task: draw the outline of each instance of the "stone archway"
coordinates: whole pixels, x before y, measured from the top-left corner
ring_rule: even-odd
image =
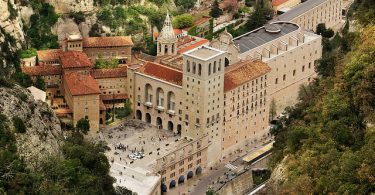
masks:
[[[202,173],[202,168],[199,166],[197,167],[195,173],[196,171],[196,175],[198,175]]]
[[[192,178],[194,174],[193,175],[193,171],[189,171],[187,175],[187,179],[188,179]]]
[[[185,179],[185,177],[186,176],[182,175],[178,178],[178,184],[183,183],[184,183]]]
[[[173,131],[174,130],[174,126],[173,122],[169,121],[168,122],[168,130]]]
[[[138,120],[142,120],[142,112],[139,110],[137,110],[136,113],[136,119]]]
[[[229,66],[230,63],[228,58],[225,58],[225,67]]]
[[[181,130],[182,128],[180,124],[178,125],[177,126],[177,132],[180,136],[181,134]]]
[[[162,119],[159,117],[157,117],[157,119],[156,124],[159,129],[162,129],[163,128]]]
[[[163,192],[167,192],[167,187],[163,182],[161,185],[161,191]]]
[[[176,187],[176,182],[177,181],[173,180],[170,182],[169,189]]]
[[[151,123],[151,115],[148,113],[146,113],[145,117],[146,123]]]

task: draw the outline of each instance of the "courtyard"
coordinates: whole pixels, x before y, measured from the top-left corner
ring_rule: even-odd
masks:
[[[174,142],[181,137],[180,135],[168,130],[159,129],[154,126],[150,125],[138,120],[127,120],[115,126],[111,126],[99,133],[97,139],[107,142],[110,149],[106,154],[110,162],[118,162],[122,164],[129,165],[141,160],[142,159],[129,158],[129,155],[136,153],[145,154],[138,157],[148,159],[151,153],[158,148],[162,148]]]

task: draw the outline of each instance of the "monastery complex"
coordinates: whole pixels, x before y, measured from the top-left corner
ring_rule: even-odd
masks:
[[[218,162],[225,156],[252,142],[269,136],[269,121],[283,112],[286,107],[292,106],[298,102],[298,93],[301,86],[309,84],[317,75],[314,68],[317,60],[322,56],[322,37],[311,32],[318,23],[324,23],[326,14],[328,24],[333,25],[341,21],[340,7],[342,2],[334,0],[324,0],[323,8],[314,7],[296,18],[289,16],[293,12],[288,12],[264,26],[238,37],[234,37],[226,31],[210,42],[206,39],[189,35],[173,28],[168,14],[160,33],[154,33],[157,44],[157,56],[136,55],[132,53],[133,43],[131,37],[95,37],[83,38],[79,35],[70,35],[62,44],[61,49],[38,51],[37,62],[24,60],[23,71],[34,79],[41,76],[46,82],[46,100],[65,124],[75,126],[78,120],[85,118],[89,120],[91,128],[90,133],[93,134],[106,129],[106,113],[116,107],[124,107],[125,100],[131,102],[133,112],[132,117],[156,127],[181,135],[171,150],[161,151],[146,158],[135,161],[130,167],[133,172],[140,167],[150,173],[159,173],[163,192],[176,186],[180,177],[201,172]],[[99,69],[94,66],[95,61],[99,59],[116,59],[119,67],[110,69]],[[323,4],[323,0],[311,0],[296,6],[319,1]],[[159,187],[153,194],[158,194]]]

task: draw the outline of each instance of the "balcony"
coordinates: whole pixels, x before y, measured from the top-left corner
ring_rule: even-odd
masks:
[[[173,110],[169,110],[166,112],[170,115],[175,115],[175,111]]]
[[[144,103],[145,106],[150,108],[150,106],[151,108],[153,104],[151,104],[153,103],[148,101]]]
[[[155,109],[160,111],[163,112],[164,111],[164,107],[162,106],[156,106]]]

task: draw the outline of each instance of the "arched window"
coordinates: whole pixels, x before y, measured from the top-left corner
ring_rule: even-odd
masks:
[[[201,64],[198,64],[198,75],[201,76],[202,66]]]
[[[157,88],[156,92],[156,96],[157,106],[165,107],[164,106],[164,92],[161,88]]]
[[[209,63],[208,70],[208,75],[211,75],[211,63]]]
[[[145,102],[152,102],[152,86],[150,84],[146,84],[145,87]]]
[[[190,62],[191,61],[187,60],[186,65],[186,71],[189,72],[190,72]]]
[[[196,65],[197,64],[193,63],[192,73],[195,74],[196,74]]]
[[[169,110],[175,110],[175,95],[174,93],[170,91],[169,93],[168,91],[167,98],[167,105],[168,103],[167,108]]]
[[[216,61],[214,61],[213,69],[213,73],[216,73]]]

